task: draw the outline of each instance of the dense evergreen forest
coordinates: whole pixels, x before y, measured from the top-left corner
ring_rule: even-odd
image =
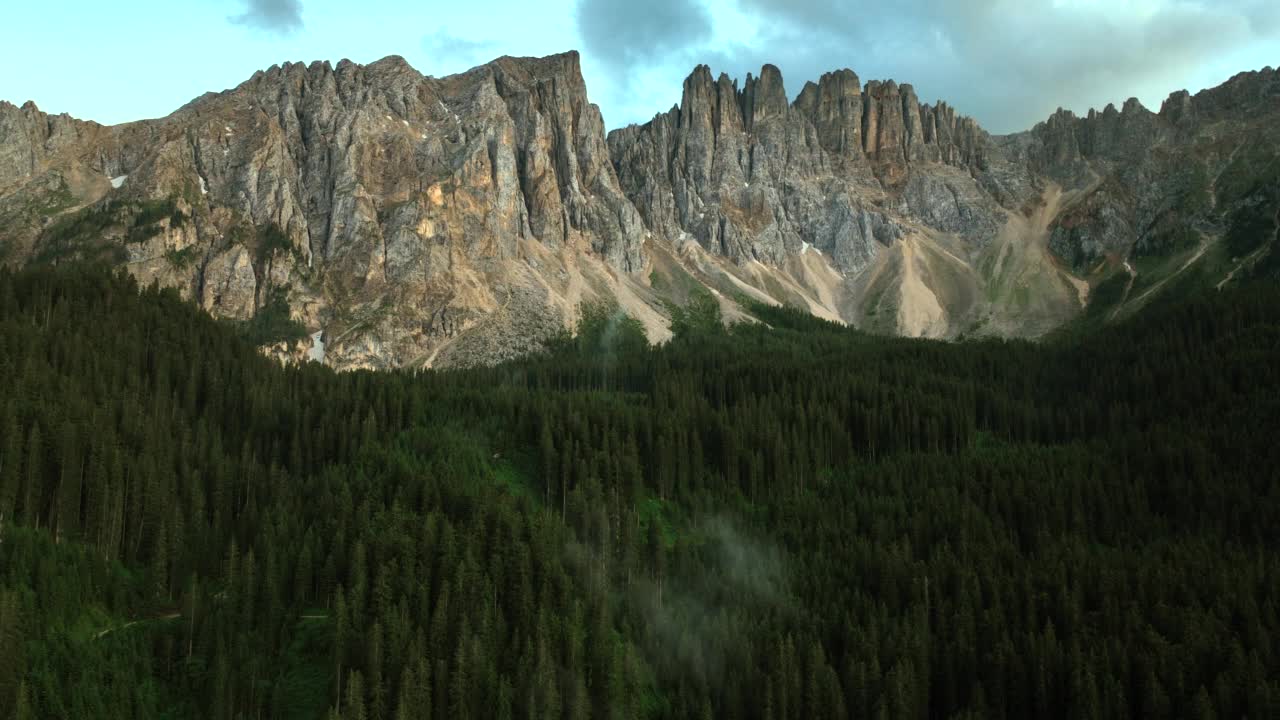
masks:
[[[212,320],[175,295],[90,266],[0,273],[0,717],[31,718],[800,718],[1275,718],[1280,710],[1280,283],[1262,282],[1160,305],[1125,323],[1037,343],[990,340],[944,343],[869,336],[784,309],[757,308],[764,323],[722,328],[713,303],[695,302],[677,313],[674,341],[650,348],[638,324],[604,307],[588,308],[578,336],[560,338],[545,354],[494,368],[420,373],[336,373],[317,365],[283,368],[257,353],[239,330]]]

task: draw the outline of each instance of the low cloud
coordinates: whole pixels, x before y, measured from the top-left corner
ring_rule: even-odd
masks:
[[[642,2],[631,0],[579,0],[575,10],[575,20],[586,51],[604,63],[624,69],[635,63],[650,63],[692,51],[711,37],[711,16],[707,7],[696,0],[646,0]]]
[[[607,124],[612,127],[648,119],[669,107],[673,99],[679,99],[682,78],[699,62],[704,50],[713,40],[712,14],[708,6],[699,0],[577,0],[573,15],[583,55],[583,70],[594,100],[600,103]]]
[[[644,615],[648,646],[655,664],[665,668],[677,668],[696,685],[718,688],[725,687],[726,673],[749,652],[739,624],[740,617],[770,614],[791,615],[795,610],[794,599],[788,587],[785,556],[781,549],[762,537],[756,537],[740,528],[729,517],[719,516],[701,520],[693,529],[693,535],[700,537],[701,576],[671,577],[661,588],[643,577],[635,581],[629,598]]]
[[[289,34],[303,27],[301,0],[247,0],[244,12],[229,19],[235,23],[281,34]]]
[[[1120,2],[1062,2],[1058,0],[1023,0],[1013,3],[996,0],[901,0],[889,6],[864,1],[829,3],[818,0],[740,0],[742,10],[768,27],[751,50],[780,48],[784,57],[774,60],[802,81],[837,66],[850,65],[866,79],[891,76],[915,84],[923,97],[948,99],[995,131],[1025,130],[1061,105],[1081,110],[1138,95],[1153,95],[1186,85],[1192,72],[1235,48],[1277,38],[1276,6],[1252,0]],[[786,50],[799,44],[803,53]]]
[[[849,66],[865,80],[890,78],[914,84],[922,100],[945,99],[995,133],[1027,129],[1061,106],[1081,111],[1137,96],[1157,105],[1170,90],[1217,84],[1236,71],[1260,68],[1280,40],[1280,4],[1269,0],[1163,0],[1095,2],[1082,0],[896,0],[892,3],[862,0],[658,0],[657,23],[635,18],[647,4],[628,11],[607,0],[579,0],[577,14],[582,43],[609,79],[610,91],[643,81],[676,83],[699,61],[739,78],[768,62],[781,67],[791,96],[824,72]],[[611,124],[642,120],[632,102]],[[629,101],[661,92],[644,86],[618,99]],[[671,58],[684,61],[679,74],[671,66]]]
[[[493,42],[472,40],[454,35],[444,30],[439,30],[423,39],[423,47],[432,62],[461,63],[482,62],[492,59],[501,53],[497,44]]]

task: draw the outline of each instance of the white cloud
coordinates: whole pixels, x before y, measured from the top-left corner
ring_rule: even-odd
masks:
[[[247,0],[244,12],[229,19],[233,22],[287,35],[303,27],[301,0]]]
[[[739,77],[767,62],[780,66],[793,97],[806,81],[836,68],[851,67],[864,80],[890,77],[914,84],[922,100],[944,99],[998,133],[1026,129],[1061,105],[1080,111],[1137,96],[1155,107],[1171,90],[1219,83],[1235,71],[1260,68],[1264,54],[1280,41],[1280,3],[1257,0],[1106,0],[896,0],[892,4],[871,0],[715,0],[710,10],[697,0],[663,0],[662,16],[693,18],[693,29],[644,27],[601,54],[601,73],[608,82],[606,116],[611,125],[644,119],[665,106],[638,107],[641,98],[678,96],[680,79],[700,61]],[[597,37],[580,25],[586,51],[609,39],[606,32]],[[603,0],[580,0],[578,13],[599,11]],[[713,31],[703,32],[700,18],[709,12],[715,19]],[[649,84],[660,82],[672,89],[665,91]],[[683,62],[677,72],[671,59]]]

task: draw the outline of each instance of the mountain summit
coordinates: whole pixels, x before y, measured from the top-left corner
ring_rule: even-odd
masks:
[[[1155,114],[1134,100],[1079,118],[1062,110],[1027,132],[994,137],[944,103],[921,103],[911,85],[859,79],[850,69],[829,73],[788,102],[781,72],[769,64],[740,84],[701,65],[685,80],[681,104],[646,124],[605,132],[600,112],[588,99],[576,52],[541,58],[503,58],[445,79],[423,76],[396,55],[365,66],[350,62],[273,65],[232,90],[204,95],[165,118],[109,127],[0,102],[0,261],[18,263],[97,257],[121,265],[142,280],[170,286],[216,315],[247,322],[281,355],[319,357],[335,367],[420,367],[487,363],[522,354],[576,321],[581,302],[606,299],[642,322],[655,341],[669,335],[668,307],[707,287],[730,318],[749,316],[754,302],[798,305],[815,314],[881,332],[947,337],[971,333],[1034,337],[1061,325],[1100,299],[1108,303],[1107,318],[1128,312],[1195,263],[1226,280],[1273,245],[1280,200],[1280,77],[1268,67],[1193,96],[1175,92]]]

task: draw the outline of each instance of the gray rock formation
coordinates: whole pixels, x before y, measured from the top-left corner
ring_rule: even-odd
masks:
[[[343,368],[469,364],[511,358],[575,321],[577,304],[593,297],[614,300],[644,322],[654,340],[666,337],[664,302],[680,300],[699,283],[718,292],[730,317],[744,314],[741,300],[795,303],[824,316],[887,332],[952,336],[962,332],[1037,335],[1079,313],[1090,289],[1134,254],[1180,251],[1188,241],[1211,245],[1253,203],[1280,144],[1280,81],[1273,70],[1242,74],[1214,90],[1173,94],[1155,114],[1133,100],[1080,118],[1061,110],[1030,131],[997,138],[943,102],[921,104],[911,84],[861,80],[849,69],[826,73],[789,101],[780,70],[768,64],[741,84],[700,65],[685,81],[681,103],[647,123],[605,133],[600,111],[588,101],[576,52],[542,58],[503,58],[445,79],[423,76],[397,56],[370,64],[286,63],[258,73],[234,90],[204,95],[163,119],[109,127],[0,102],[0,262],[15,263],[92,257],[123,265],[142,280],[172,286],[216,315],[246,321],[285,302],[293,321],[325,341],[324,362]],[[306,357],[305,341],[272,346],[292,358]]]
[[[572,254],[583,251],[621,273],[640,270],[645,230],[639,214],[617,185],[598,108],[588,102],[576,52],[540,59],[503,58],[455,77],[425,78],[397,56],[364,66],[349,62],[276,65],[226,93],[204,95],[166,118],[109,128],[41,113],[32,105],[0,107],[0,214],[28,218],[8,226],[4,241],[16,258],[32,256],[49,236],[46,218],[26,211],[60,195],[58,213],[87,213],[178,198],[187,221],[180,230],[165,223],[146,244],[127,244],[129,268],[141,277],[179,287],[217,315],[248,320],[278,288],[286,292],[298,320],[309,327],[325,326],[333,337],[325,359],[339,365],[395,366],[429,353],[497,309],[504,299],[494,289],[529,243]],[[567,319],[559,307],[529,309],[551,315],[561,327]],[[127,227],[96,228],[103,237],[124,237]],[[180,267],[171,261],[176,253],[186,253]]]
[[[1268,67],[1259,72],[1241,73],[1222,85],[1193,95],[1183,91],[1172,93],[1156,114],[1143,107],[1136,98],[1129,98],[1118,111],[1113,104],[1082,118],[1062,109],[1028,132],[1005,139],[1008,144],[1019,144],[1029,170],[1081,194],[1075,205],[1066,209],[1053,225],[1051,243],[1055,252],[1078,269],[1087,270],[1128,256],[1130,252],[1163,246],[1161,238],[1176,225],[1199,237],[1200,244],[1210,244],[1224,233],[1233,213],[1256,183],[1270,180],[1265,168],[1280,155],[1277,143],[1280,138],[1280,74]]]
[[[650,227],[668,237],[691,236],[709,250],[740,262],[755,260],[776,265],[808,244],[830,254],[843,272],[856,272],[866,267],[885,243],[903,232],[898,222],[883,211],[910,177],[911,167],[945,163],[977,172],[986,137],[974,123],[958,117],[944,105],[920,107],[912,87],[873,81],[861,89],[858,78],[850,69],[831,73],[804,87],[794,103],[788,105],[780,71],[766,64],[757,78],[748,75],[742,90],[724,74],[714,80],[707,66],[700,66],[685,80],[682,104],[645,125],[612,131],[608,139],[622,186]],[[946,232],[992,233],[997,205],[971,182],[969,188],[948,192],[945,184],[916,183],[909,197],[917,218],[936,218]],[[871,226],[893,229],[871,232]]]

